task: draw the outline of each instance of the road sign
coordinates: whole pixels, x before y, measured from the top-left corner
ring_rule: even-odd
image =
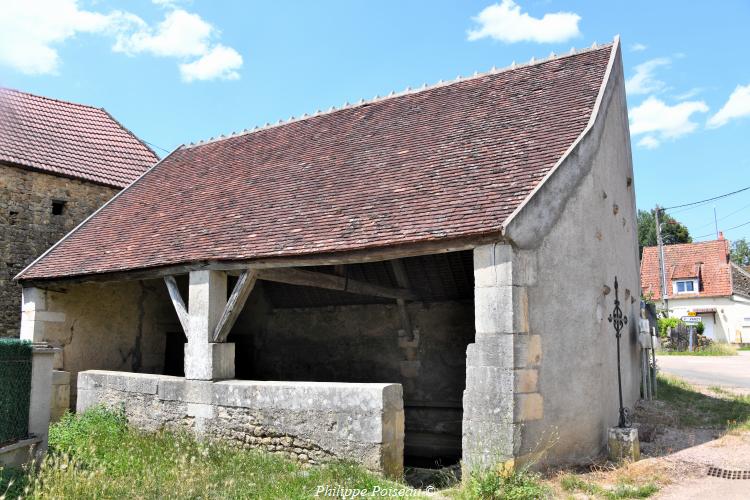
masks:
[[[693,311],[688,311],[687,315],[691,317],[693,317],[697,316],[697,313]]]
[[[684,316],[680,318],[684,323],[689,324],[693,324],[702,323],[702,318],[699,316]]]

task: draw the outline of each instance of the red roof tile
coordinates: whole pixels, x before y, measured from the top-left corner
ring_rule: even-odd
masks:
[[[692,296],[732,296],[732,288],[731,271],[729,263],[729,240],[719,240],[696,243],[668,245],[664,247],[667,280],[668,298],[676,297],[672,290],[672,280],[686,278],[699,278],[700,291],[695,294],[679,294],[679,297]],[[641,263],[641,284],[644,295],[651,294],[656,301],[661,299],[659,274],[658,247],[644,247]]]
[[[610,45],[573,55],[380,100],[212,142],[178,149],[20,276],[23,280],[127,270],[200,261],[230,261],[347,251],[498,233],[507,217],[514,211],[586,128],[599,93],[613,49]]]
[[[151,150],[103,109],[34,95],[10,89],[0,88],[0,161],[68,177],[76,178],[116,187],[125,187],[150,167],[158,158]]]

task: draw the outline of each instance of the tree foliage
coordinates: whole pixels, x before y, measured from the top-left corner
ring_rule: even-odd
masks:
[[[664,244],[668,245],[682,243],[691,243],[692,239],[686,226],[681,223],[669,215],[663,214],[661,218],[662,226],[662,239]],[[639,246],[641,255],[645,246],[657,246],[655,216],[653,211],[639,210],[637,215]]]
[[[731,248],[730,257],[733,262],[740,266],[745,267],[750,266],[750,245],[746,239],[742,238],[737,240],[732,243]]]

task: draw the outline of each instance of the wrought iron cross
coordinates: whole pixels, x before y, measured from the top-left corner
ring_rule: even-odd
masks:
[[[623,405],[621,374],[621,366],[620,345],[621,331],[628,321],[627,315],[624,315],[620,306],[617,277],[615,277],[614,286],[615,294],[614,309],[607,319],[612,323],[615,329],[617,342],[617,361],[618,379],[619,401],[619,420],[618,427],[625,428],[631,426],[629,411]]]

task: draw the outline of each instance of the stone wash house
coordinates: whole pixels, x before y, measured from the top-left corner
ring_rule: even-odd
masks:
[[[56,365],[78,379],[72,397],[79,411],[93,404],[124,405],[131,422],[144,428],[180,427],[317,463],[335,457],[357,460],[372,469],[398,476],[406,465],[462,464],[473,469],[512,459],[525,460],[544,448],[543,461],[554,463],[582,461],[602,452],[608,427],[617,423],[616,341],[608,316],[614,307],[614,277],[625,314],[637,317],[640,286],[633,175],[620,45],[612,44],[356,104],[252,131],[179,147],[17,276],[24,288],[22,336],[39,341],[67,341]],[[631,406],[639,394],[639,353],[631,320],[622,341],[624,399]]]
[[[0,336],[19,336],[21,288],[11,279],[33,260],[158,160],[155,154],[103,109],[47,98],[0,87]]]
[[[667,296],[670,316],[680,318],[692,311],[700,317],[704,327],[704,334],[715,341],[733,343],[750,343],[750,273],[730,261],[730,242],[720,235],[718,240],[695,243],[668,245],[664,247]],[[658,247],[645,247],[643,253],[641,267],[641,281],[644,296],[651,296],[653,301],[662,301],[659,270]]]

